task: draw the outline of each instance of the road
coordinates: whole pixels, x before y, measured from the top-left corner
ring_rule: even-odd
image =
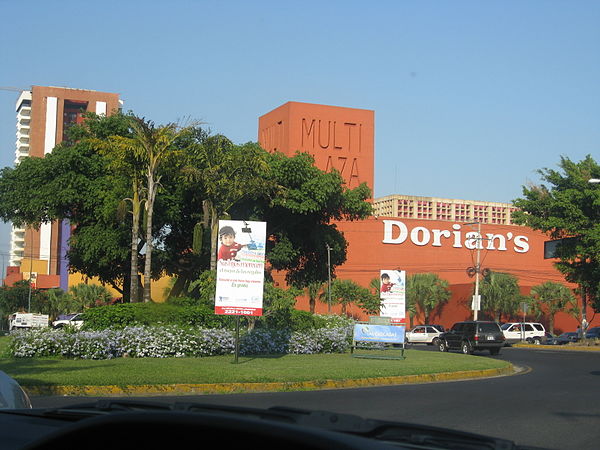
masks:
[[[192,401],[217,404],[268,407],[276,405],[310,409],[321,409],[373,418],[426,424],[473,432],[512,440],[520,444],[553,449],[576,449],[599,448],[600,441],[600,352],[583,352],[534,349],[505,348],[497,358],[507,360],[526,369],[522,374],[478,380],[412,385],[384,386],[366,388],[300,392],[249,394],[160,397],[164,401]],[[52,397],[32,399],[34,407],[59,406],[83,399]],[[478,357],[491,357],[482,352]]]

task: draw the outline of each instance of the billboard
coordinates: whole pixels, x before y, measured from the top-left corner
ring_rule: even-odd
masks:
[[[406,326],[405,307],[405,271],[393,270],[380,270],[380,297],[381,301],[380,316],[391,317],[391,324],[402,325]]]
[[[376,342],[393,343],[404,343],[405,339],[405,328],[401,326],[390,326],[378,325],[356,324],[354,327],[354,332],[353,339],[356,341]]]
[[[266,233],[266,222],[223,220],[219,220],[219,227],[215,303],[215,313],[225,315],[249,315],[262,316]]]

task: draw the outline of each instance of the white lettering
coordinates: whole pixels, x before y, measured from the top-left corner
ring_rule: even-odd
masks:
[[[435,247],[442,247],[442,243],[443,239],[450,239],[452,243],[452,248],[462,248],[464,243],[465,248],[472,250],[477,249],[482,249],[503,251],[507,250],[506,243],[511,239],[514,243],[513,250],[518,253],[524,253],[528,252],[530,248],[527,236],[518,235],[514,236],[512,232],[505,233],[507,235],[489,233],[484,236],[474,231],[466,232],[463,243],[462,229],[461,224],[452,224],[452,230],[429,229],[424,226],[417,226],[409,231],[407,225],[401,221],[393,220],[383,220],[384,226],[384,237],[382,242],[386,244],[403,244],[410,236],[410,240],[414,245],[421,246],[425,246],[429,244]],[[483,243],[487,240],[487,244]]]
[[[433,241],[432,246],[440,247],[442,246],[441,241],[441,237],[449,238],[451,236],[451,232],[448,230],[441,230],[436,229],[432,230],[433,234]]]
[[[466,235],[465,243],[465,247],[472,250],[477,248],[482,249],[482,239],[481,235],[477,232],[467,232]]]
[[[424,227],[415,227],[411,232],[411,240],[415,245],[424,246],[428,244],[430,240],[430,234],[429,230]],[[422,233],[422,239],[419,239],[419,233]]]
[[[502,235],[498,234],[493,234],[489,233],[491,234],[486,234],[488,241],[487,249],[489,250],[493,250],[495,249],[494,244],[494,240],[498,240],[498,250],[505,251],[506,251],[506,237]]]
[[[383,220],[384,224],[384,236],[383,243],[397,244],[401,244],[407,239],[408,235],[408,230],[406,226],[403,222],[397,221],[387,220]],[[399,228],[399,233],[398,237],[394,238],[393,235],[393,230],[394,226]]]
[[[461,234],[459,230],[461,230],[461,226],[458,224],[453,224],[452,228],[456,231],[453,232],[454,236],[454,242],[453,247],[456,248],[462,248],[461,241]]]
[[[528,251],[529,249],[528,238],[525,236],[519,236],[521,235],[514,237],[514,242],[515,246],[513,247],[514,251],[520,253],[524,253]]]

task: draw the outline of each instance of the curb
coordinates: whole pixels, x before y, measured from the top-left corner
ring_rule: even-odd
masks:
[[[345,380],[331,380],[298,382],[246,383],[183,384],[156,385],[102,386],[22,386],[29,396],[116,396],[174,395],[224,394],[241,393],[276,392],[329,389],[352,388],[390,385],[426,383],[463,380],[511,375],[516,372],[516,368],[511,364],[505,368],[440,373],[376,378],[369,378]]]
[[[542,344],[538,345],[532,344],[516,344],[512,346],[515,348],[528,348],[550,350],[562,350],[566,351],[593,352],[600,352],[600,346],[571,346],[567,344],[563,345],[546,345]]]

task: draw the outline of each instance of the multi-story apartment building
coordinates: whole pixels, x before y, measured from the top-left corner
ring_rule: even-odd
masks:
[[[401,195],[391,195],[374,199],[373,203],[374,215],[380,217],[391,217],[411,219],[436,220],[459,222],[479,222],[483,224],[506,225],[513,225],[512,216],[515,207],[508,203],[501,203],[454,199]]]
[[[93,112],[106,115],[118,110],[120,106],[119,94],[58,87],[33,86],[31,90],[21,92],[16,103],[17,123],[15,165],[19,164],[25,157],[43,157],[52,151],[54,147],[62,141],[69,126],[82,122],[84,112]],[[39,230],[12,227],[9,266],[20,266],[23,259],[33,260],[37,261],[36,266],[41,275],[53,276],[59,279],[61,287],[66,287],[67,278],[66,243],[70,233],[70,225],[65,221],[42,224]],[[24,271],[31,270],[25,266]]]

